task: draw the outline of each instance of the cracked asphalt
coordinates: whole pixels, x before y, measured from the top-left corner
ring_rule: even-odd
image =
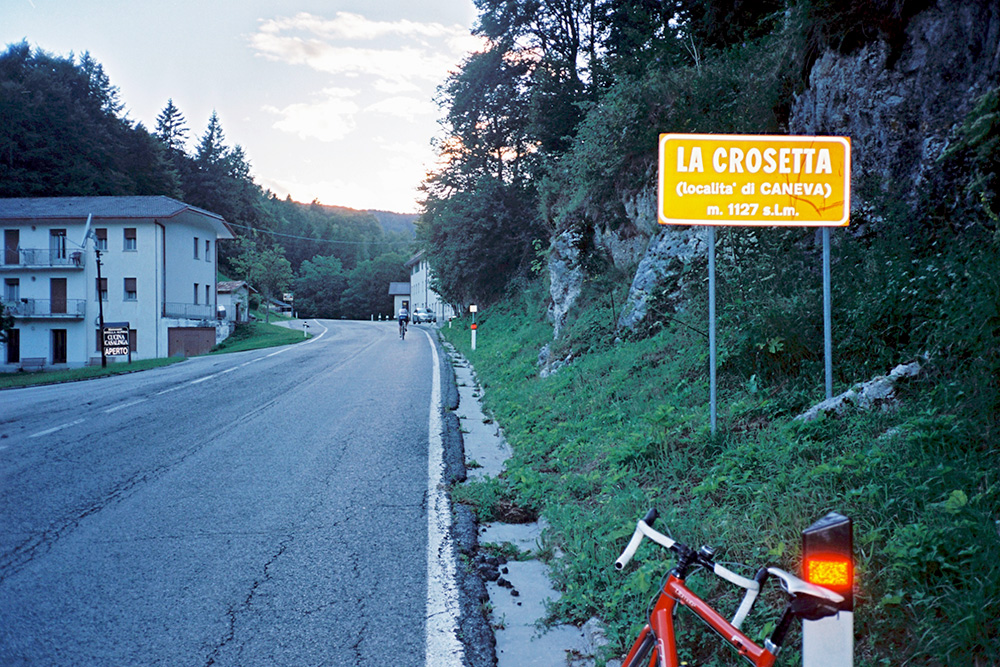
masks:
[[[197,358],[162,369],[107,379],[0,393],[0,665],[269,665],[424,665],[427,557],[427,420],[432,358],[423,334],[400,341],[392,323],[322,322],[329,330],[320,338],[288,348]]]

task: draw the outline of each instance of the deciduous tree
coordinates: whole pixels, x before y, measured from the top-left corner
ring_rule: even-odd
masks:
[[[243,237],[236,239],[238,254],[229,261],[238,276],[247,282],[264,297],[266,320],[269,323],[270,303],[273,298],[288,289],[293,277],[291,266],[280,247],[257,242]]]

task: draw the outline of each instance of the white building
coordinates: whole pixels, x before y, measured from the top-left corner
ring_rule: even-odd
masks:
[[[0,351],[0,371],[39,366],[74,367],[101,362],[98,329],[100,304],[105,322],[127,322],[132,359],[206,353],[216,342],[217,286],[217,241],[235,237],[221,216],[164,196],[134,196],[130,197],[64,197],[0,199],[0,223],[4,247],[0,270],[3,303],[15,318],[15,330]],[[101,277],[98,282],[98,252]]]
[[[217,287],[218,295],[218,313],[221,318],[224,309],[226,319],[233,322],[242,323],[249,321],[249,311],[251,287],[244,281],[226,281],[219,282]]]
[[[425,308],[435,313],[438,322],[446,321],[455,316],[454,308],[449,304],[443,302],[440,296],[431,286],[431,270],[429,264],[424,256],[424,252],[420,251],[405,264],[410,272],[410,289],[411,311],[416,308]]]

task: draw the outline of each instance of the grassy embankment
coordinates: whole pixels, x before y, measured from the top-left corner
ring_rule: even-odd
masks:
[[[172,357],[170,358],[138,360],[130,364],[125,362],[110,362],[105,369],[99,366],[51,371],[21,372],[0,374],[0,389],[85,380],[146,370],[184,361],[185,357]],[[213,348],[209,354],[236,352],[298,343],[304,339],[300,331],[258,321],[240,325],[229,338]],[[271,314],[272,320],[286,320],[291,318]]]
[[[211,354],[236,352],[292,344],[300,342],[305,339],[301,331],[263,322],[265,315],[261,312],[254,312],[259,320],[238,325],[235,331],[225,340],[213,348]],[[272,322],[292,320],[292,318],[271,312],[270,318]]]
[[[554,566],[564,596],[552,611],[555,618],[580,622],[595,614],[606,621],[615,652],[640,628],[647,603],[667,568],[667,553],[645,545],[627,573],[616,573],[611,565],[644,510],[656,505],[673,536],[692,545],[714,545],[721,562],[773,564],[798,572],[801,530],[833,509],[853,519],[857,557],[856,665],[988,665],[1000,657],[1000,538],[1000,502],[995,437],[993,357],[981,376],[958,377],[990,329],[955,320],[944,307],[933,324],[938,334],[956,338],[919,378],[900,387],[900,409],[801,423],[792,418],[823,398],[822,357],[797,350],[796,334],[820,327],[787,321],[780,336],[757,332],[754,325],[771,326],[781,315],[753,293],[740,305],[734,291],[721,291],[727,305],[720,317],[720,411],[718,435],[709,432],[706,315],[693,298],[684,313],[661,313],[649,336],[627,338],[614,328],[614,303],[622,304],[625,288],[592,288],[563,339],[553,344],[555,359],[574,353],[572,362],[547,379],[538,378],[537,353],[553,334],[544,317],[545,287],[539,284],[479,316],[477,352],[471,352],[467,325],[441,330],[472,362],[484,387],[485,406],[502,426],[515,453],[501,478],[454,489],[456,498],[475,507],[482,519],[501,519],[512,504],[545,516],[552,526],[551,542],[565,555]],[[891,369],[893,363],[909,361],[901,347],[869,340],[850,339],[908,305],[871,276],[867,292],[838,291],[838,391]],[[737,660],[689,616],[682,618],[680,644],[695,664],[733,664]],[[875,276],[923,286],[933,293],[941,286],[922,282],[929,272],[961,270],[958,265],[915,268],[905,261],[900,276],[876,266],[885,258],[869,257]],[[978,322],[995,291],[965,272],[966,279],[949,279],[952,291],[967,290],[965,304]],[[744,627],[758,641],[771,630],[783,598],[771,589]],[[739,600],[712,577],[696,576],[692,584],[731,616]],[[799,637],[792,635],[780,662],[798,663]],[[754,285],[753,275],[727,284]],[[957,298],[945,288],[936,298]]]

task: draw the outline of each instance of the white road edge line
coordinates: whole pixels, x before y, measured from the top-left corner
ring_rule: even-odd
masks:
[[[71,427],[78,424],[83,423],[86,419],[78,419],[73,421],[48,429],[30,435],[29,438],[36,438],[51,434],[63,429]]]
[[[425,664],[429,667],[463,667],[464,649],[458,638],[459,615],[460,611],[456,579],[456,565],[450,529],[451,521],[450,503],[443,480],[444,471],[441,405],[441,382],[439,356],[431,336],[424,332],[431,347],[433,362],[432,383],[429,416],[428,489],[428,516],[426,636]]]
[[[144,398],[140,398],[111,408],[104,410],[105,414],[109,414],[124,409],[128,408],[141,403],[148,400]]]

